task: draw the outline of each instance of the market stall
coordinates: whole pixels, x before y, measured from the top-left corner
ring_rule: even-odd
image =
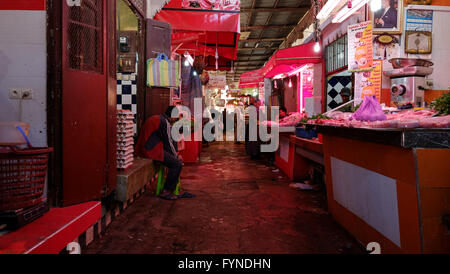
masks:
[[[309,121],[309,125],[315,125],[317,131],[323,135],[323,151],[326,174],[326,180],[328,203],[331,215],[364,245],[374,241],[381,245],[384,253],[447,253],[450,249],[450,239],[448,233],[450,212],[448,205],[450,191],[448,162],[450,161],[450,119],[449,110],[450,94],[446,93],[434,106],[435,109],[420,109],[401,110],[389,108],[383,111],[375,96],[365,98],[360,107],[353,114],[334,111],[324,117]]]
[[[352,129],[329,126],[320,126],[318,130],[324,134],[324,155],[327,178],[326,182],[327,188],[329,209],[334,218],[339,222],[364,245],[376,241],[383,247],[383,253],[448,253],[450,249],[450,239],[447,232],[449,227],[448,219],[450,191],[448,163],[450,159],[449,130],[420,129],[416,130],[400,129]]]
[[[300,176],[294,176],[293,171],[305,169],[301,165],[301,160],[297,161],[297,166],[294,167],[294,159],[303,159],[295,153],[295,144],[291,142],[290,136],[295,132],[295,126],[299,124],[303,117],[307,102],[307,98],[313,97],[314,81],[314,72],[315,68],[314,64],[320,64],[322,61],[321,53],[314,51],[314,42],[305,44],[277,51],[262,69],[264,78],[273,78],[273,93],[269,105],[283,107],[292,114],[279,122],[280,128],[284,127],[280,135],[280,146],[275,155],[275,164],[292,179],[300,177],[307,178],[307,173]],[[315,88],[320,90],[320,85]]]
[[[321,52],[314,51],[314,43],[308,43],[301,45],[297,46],[279,50],[275,53],[263,68],[264,78],[272,78],[278,75],[283,74],[289,74],[294,75],[298,72],[296,70],[302,67],[307,64],[322,63],[322,57]]]

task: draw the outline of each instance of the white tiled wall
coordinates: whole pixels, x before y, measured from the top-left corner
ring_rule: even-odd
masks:
[[[434,83],[434,90],[444,90],[449,89],[450,85],[450,74],[449,70],[450,66],[450,37],[449,33],[450,21],[450,12],[434,11],[433,18],[433,32],[432,41],[433,45],[432,50],[432,61],[435,63],[434,68],[434,72],[429,78],[433,79]]]
[[[30,137],[32,145],[37,146],[47,146],[46,113],[46,11],[20,11],[0,10],[0,16],[0,121],[22,121],[30,124]],[[9,88],[29,88],[33,89],[33,100],[23,100],[21,104],[19,100],[9,100]]]

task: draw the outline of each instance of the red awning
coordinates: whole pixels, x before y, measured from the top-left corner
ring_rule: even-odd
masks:
[[[153,19],[170,23],[173,29],[172,38],[172,46],[178,53],[182,54],[187,51],[192,55],[196,55],[215,56],[217,51],[219,56],[232,60],[237,60],[237,50],[240,33],[240,1],[236,0],[218,0],[214,1],[204,0],[171,0]]]
[[[230,71],[232,66],[232,60],[223,57],[219,57],[218,62],[218,70],[221,71]],[[215,71],[216,69],[216,60],[214,56],[207,56],[205,59],[205,69],[209,71]]]
[[[264,80],[263,69],[256,69],[258,70],[249,71],[241,74],[240,78],[239,87],[239,88],[243,88],[258,87],[260,82],[264,82]]]
[[[301,67],[306,64],[317,63],[321,63],[322,59],[322,55],[321,52],[316,53],[313,48],[315,43],[311,41],[310,43],[297,46],[289,48],[278,50],[266,64],[263,69],[264,78],[271,78],[277,75],[284,73],[288,73],[296,69]]]

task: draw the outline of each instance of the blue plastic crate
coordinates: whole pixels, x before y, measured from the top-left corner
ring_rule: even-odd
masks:
[[[317,138],[318,137],[317,133],[314,129],[306,130],[306,129],[301,127],[297,127],[296,130],[296,136],[300,138],[309,139]]]

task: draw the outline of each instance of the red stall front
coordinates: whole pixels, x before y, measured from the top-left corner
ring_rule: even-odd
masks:
[[[273,78],[275,82],[273,87],[275,91],[281,93],[282,100],[276,100],[272,99],[272,104],[286,107],[288,112],[296,112],[296,116],[300,118],[305,109],[307,97],[312,97],[314,92],[314,86],[313,82],[314,74],[314,64],[318,64],[322,62],[322,57],[321,52],[314,52],[314,42],[313,42],[277,51],[262,69],[264,78]],[[295,137],[291,138],[295,130],[291,125],[290,130],[281,130],[283,123],[280,119],[280,145],[275,158],[275,162],[278,167],[292,179],[308,176],[305,157],[307,156],[320,164],[320,149],[309,150],[301,155],[303,151],[311,146],[322,146],[319,142],[307,140]]]

